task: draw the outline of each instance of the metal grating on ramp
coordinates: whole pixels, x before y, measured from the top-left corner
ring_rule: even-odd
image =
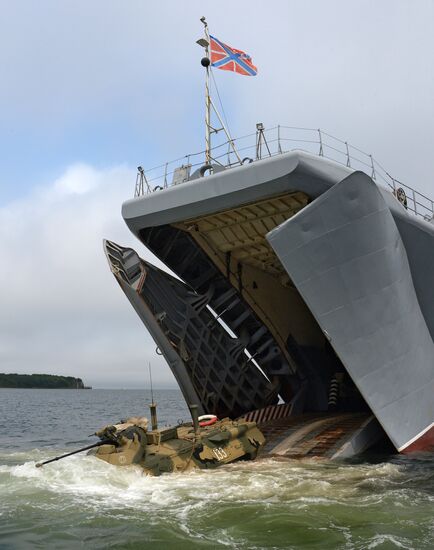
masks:
[[[372,415],[364,413],[344,413],[346,414],[328,415],[308,414],[300,416],[279,419],[258,425],[264,434],[267,442],[262,454],[270,456],[280,456],[294,459],[320,457],[331,458],[357,433],[368,423]]]

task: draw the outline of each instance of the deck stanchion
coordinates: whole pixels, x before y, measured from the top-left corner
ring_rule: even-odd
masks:
[[[376,180],[376,176],[374,163],[373,159],[372,154],[369,155],[371,162],[371,169],[372,167],[371,178],[375,180]]]
[[[164,188],[167,188],[168,187],[167,180],[167,172],[168,164],[167,161],[165,165],[164,182]]]
[[[351,167],[350,157],[349,150],[348,142],[345,141],[346,150],[347,158],[346,166],[349,167]]]

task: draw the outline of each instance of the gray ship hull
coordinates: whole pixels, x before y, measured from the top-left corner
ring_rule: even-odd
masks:
[[[432,425],[434,386],[434,350],[433,341],[417,298],[404,245],[390,211],[376,185],[365,174],[355,173],[334,186],[296,216],[271,232],[267,238],[350,375],[398,451],[404,450]]]
[[[364,411],[373,414],[398,451],[426,450],[434,447],[434,226],[409,214],[390,192],[377,186],[367,175],[305,153],[293,152],[177,185],[124,203],[122,214],[131,231],[182,280],[175,284],[134,255],[135,274],[152,271],[155,283],[135,288],[139,281],[127,274],[125,249],[111,247],[110,264],[118,280],[170,365],[187,400],[197,402],[204,411],[237,416],[282,402],[288,403],[288,414]],[[173,294],[165,303],[158,289],[163,286]],[[193,313],[191,302],[203,304]]]

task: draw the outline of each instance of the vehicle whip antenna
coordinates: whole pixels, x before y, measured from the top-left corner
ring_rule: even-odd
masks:
[[[152,376],[152,372],[151,363],[150,360],[148,364],[149,370],[150,383],[151,397],[150,411],[151,417],[151,423],[152,429],[153,431],[158,429],[157,411],[156,413],[157,406],[155,402],[154,401],[153,391]]]
[[[151,400],[153,404],[154,402],[153,390],[152,375],[152,370],[151,363],[149,360],[148,365],[150,382]]]

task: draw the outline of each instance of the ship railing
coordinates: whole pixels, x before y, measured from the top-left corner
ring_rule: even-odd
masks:
[[[221,169],[228,169],[244,164],[258,161],[295,150],[300,150],[326,158],[355,170],[360,170],[368,174],[374,181],[387,187],[410,212],[429,221],[434,220],[434,201],[412,187],[393,177],[373,156],[348,142],[340,139],[323,130],[319,129],[279,125],[265,130],[261,124],[257,124],[257,131],[219,144],[213,147],[212,152],[211,168],[204,163],[205,150],[190,154],[145,170],[139,165],[136,180],[134,197],[138,197],[195,179],[200,171],[202,175]]]

